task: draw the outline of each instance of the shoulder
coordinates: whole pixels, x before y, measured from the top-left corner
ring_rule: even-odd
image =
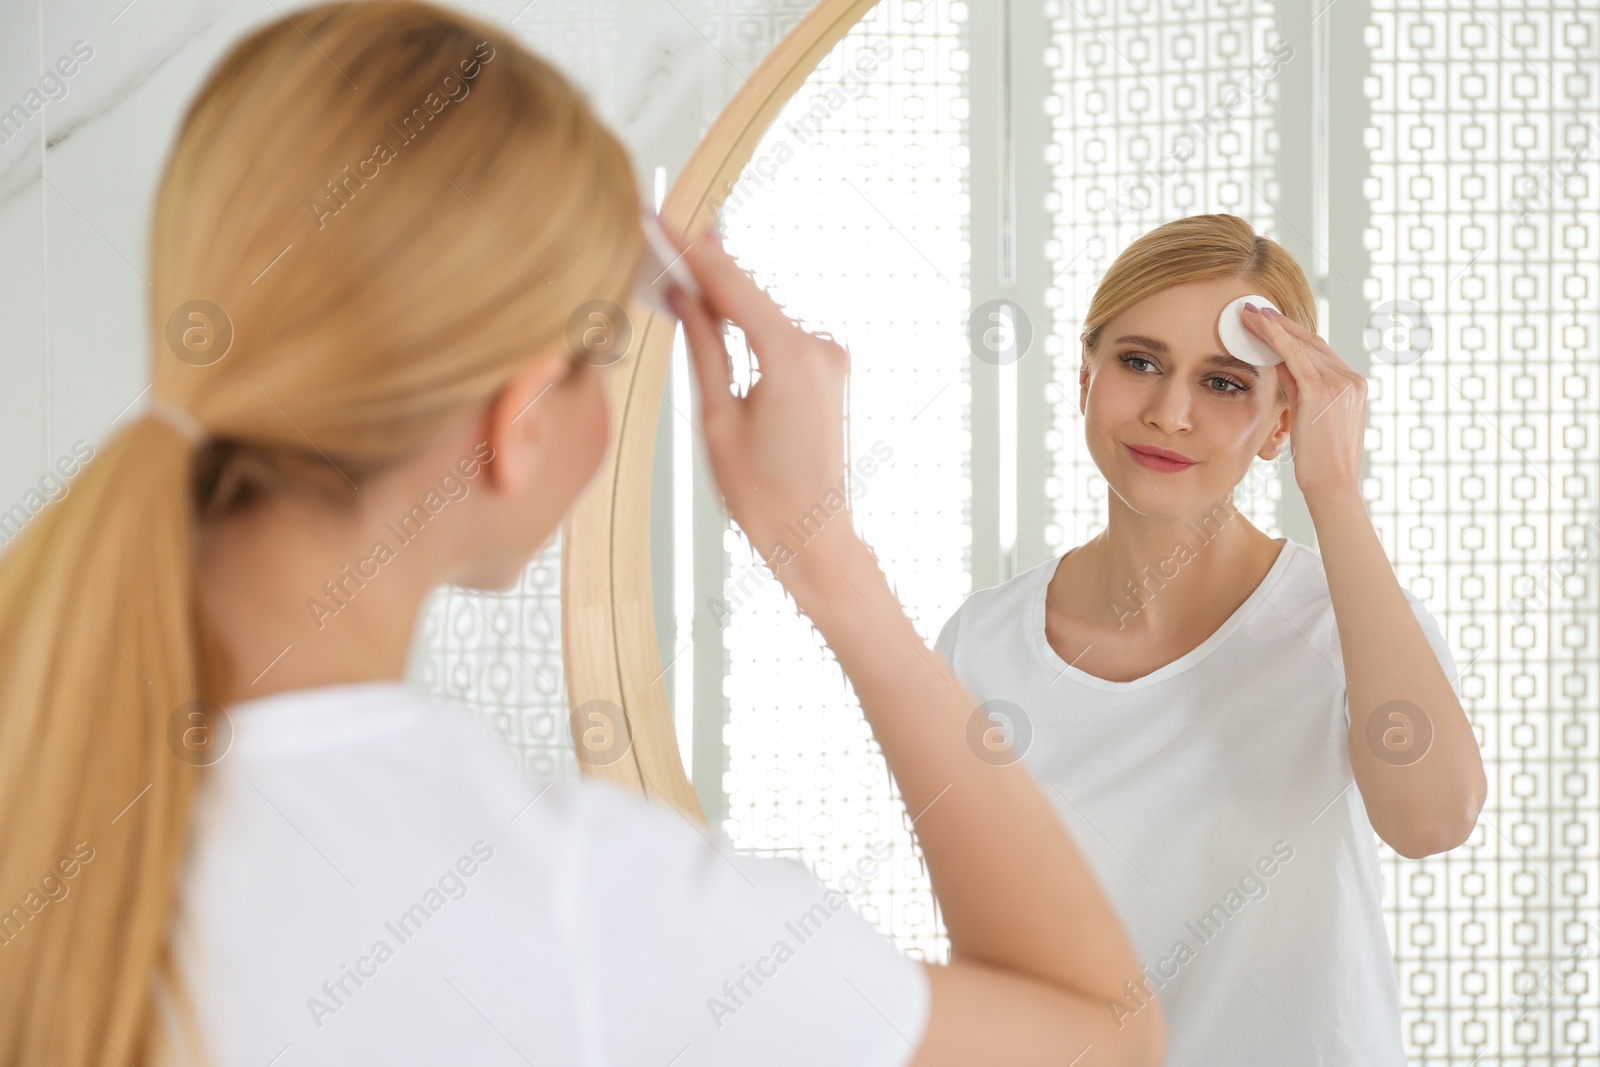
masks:
[[[603,779],[581,778],[551,783],[543,816],[557,818],[573,844],[573,876],[580,885],[579,894],[587,906],[605,914],[630,902],[650,901],[666,911],[677,910],[686,924],[682,932],[691,942],[690,920],[698,919],[714,925],[729,925],[754,906],[770,908],[784,901],[798,905],[821,896],[822,887],[808,867],[797,859],[760,857],[738,851],[725,831],[707,826],[663,800],[653,802],[637,792]]]
[[[1313,637],[1332,663],[1341,662],[1342,651],[1332,599],[1322,555],[1317,549],[1289,540],[1284,549],[1293,553],[1282,579],[1269,598],[1276,610],[1272,617],[1286,620],[1307,637]],[[1454,683],[1457,676],[1454,657],[1442,625],[1424,601],[1399,581],[1401,593],[1439,662]]]
[[[1279,577],[1269,592],[1272,603],[1280,609],[1293,606],[1301,606],[1327,608],[1331,606],[1331,597],[1322,556],[1317,549],[1286,537],[1281,551],[1283,555],[1282,566]]]
[[[417,761],[437,766],[443,762],[434,746],[477,754],[498,750],[495,733],[480,718],[461,705],[440,699],[408,683],[383,681],[332,685],[282,692],[228,706],[226,717],[232,745],[217,761],[220,768],[238,760],[262,766],[321,758],[343,758],[354,752],[414,753]]]
[[[443,1062],[427,1043],[451,1036],[426,1010],[442,974],[479,976],[473,1001],[496,994],[517,1045],[551,1047],[562,1062],[575,1062],[563,1040],[588,1042],[608,1062],[668,1062],[692,1043],[702,1064],[818,1062],[896,1067],[926,1020],[929,992],[923,972],[802,862],[740,853],[721,830],[601,778],[531,780],[515,766],[495,732],[468,710],[414,691],[372,689],[306,694],[242,709],[235,748],[212,768],[214,793],[196,807],[205,816],[183,891],[185,920],[206,952],[193,963],[215,977],[207,997],[243,1055],[227,1062],[264,1062],[291,1030],[340,1063],[364,1040],[389,1050],[403,1033],[417,1061]],[[370,992],[341,985],[348,969],[371,978],[374,937],[390,944],[397,959]],[[785,977],[773,989],[760,988],[781,967]],[[467,1059],[489,1062],[476,1045]]]
[[[538,819],[511,820],[540,793],[541,783],[526,775],[495,730],[468,709],[400,683],[370,683],[275,694],[228,708],[231,743],[207,772],[204,797],[195,807],[195,860],[201,875],[229,884],[265,877],[260,869],[267,859],[280,865],[269,880],[289,882],[302,875],[318,886],[345,887],[373,879],[425,880],[437,855],[455,857],[481,838],[490,848],[513,847],[513,832],[538,825]],[[542,850],[549,837],[525,842]]]
[[[800,859],[756,856],[736,850],[727,836],[670,807],[607,783],[577,784],[560,799],[573,813],[571,829],[579,842],[571,868],[569,928],[584,932],[587,988],[612,1017],[633,1019],[636,1026],[612,1038],[619,1062],[662,1062],[692,1043],[705,1064],[818,1062],[898,1067],[926,1024],[931,994],[924,971],[860,914],[856,907],[889,851],[874,846],[834,888],[820,880]],[[782,971],[775,988],[763,988]]]
[[[1002,620],[1018,620],[1027,618],[1029,608],[1042,586],[1048,584],[1062,558],[1059,553],[1009,579],[970,593],[945,622],[935,643],[937,649],[949,659],[953,656],[955,645],[962,632],[993,630],[994,624]]]
[[[1290,540],[1286,541],[1284,551],[1291,553],[1280,588],[1288,598],[1331,607],[1331,593],[1322,555],[1318,549]],[[1405,599],[1415,613],[1433,619],[1424,601],[1412,592],[1401,581],[1400,588]]]

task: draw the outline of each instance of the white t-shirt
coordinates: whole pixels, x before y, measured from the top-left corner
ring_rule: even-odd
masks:
[[[1066,663],[1045,639],[1046,590],[1062,556],[969,597],[943,628],[935,645],[976,700],[997,720],[1055,806],[1117,910],[1169,1023],[1168,1067],[1320,1067],[1404,1067],[1397,980],[1384,920],[1376,838],[1354,781],[1347,746],[1349,719],[1339,641],[1321,555],[1280,537],[1285,546],[1259,587],[1216,632],[1190,652],[1143,677],[1123,683],[1102,679]],[[1435,620],[1409,591],[1406,596],[1448,678],[1456,682],[1455,662]],[[1149,1001],[1136,985],[1113,1014],[1123,1017]]]
[[[206,774],[183,876],[176,942],[213,1067],[380,1064],[667,1067],[825,1064],[900,1067],[914,1059],[931,1004],[926,974],[800,861],[735,854],[726,835],[705,829],[673,809],[601,780],[532,781],[514,765],[491,730],[468,712],[395,681],[322,687],[267,696],[231,707],[232,747]]]

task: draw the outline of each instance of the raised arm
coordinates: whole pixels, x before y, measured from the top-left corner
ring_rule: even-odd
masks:
[[[1307,498],[1318,533],[1341,646],[1350,718],[1348,746],[1352,769],[1373,829],[1401,856],[1419,858],[1453,849],[1469,839],[1486,798],[1487,784],[1480,749],[1466,713],[1404,595],[1356,486]]]
[[[1418,858],[1455,848],[1471,836],[1488,790],[1481,754],[1469,720],[1402,591],[1359,492],[1361,459],[1366,427],[1367,380],[1316,334],[1283,315],[1246,313],[1243,321],[1284,358],[1277,373],[1291,404],[1295,475],[1316,528],[1341,645],[1350,721],[1347,743],[1352,770],[1373,828],[1401,856]]]
[[[829,644],[852,683],[912,817],[953,946],[950,967],[929,966],[933,1013],[915,1062],[947,1067],[970,1064],[1139,1065],[1160,1063],[1165,1047],[1164,1017],[1152,994],[1144,1009],[1120,1019],[1110,1004],[1144,988],[1138,961],[1112,907],[1067,831],[1023,764],[998,765],[978,758],[967,743],[967,724],[977,704],[906,618],[872,552],[857,536],[848,510],[833,510],[817,534],[798,547],[784,543],[784,524],[812,514],[833,493],[843,467],[843,398],[849,358],[843,347],[800,330],[710,236],[688,243],[673,235],[705,293],[705,306],[677,301],[699,386],[701,423],[712,469],[730,513]],[[761,380],[743,397],[732,396],[729,362],[719,326],[723,317],[742,327],[760,364]]]

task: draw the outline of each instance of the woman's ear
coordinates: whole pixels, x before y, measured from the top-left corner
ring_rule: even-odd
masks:
[[[1289,440],[1292,423],[1292,410],[1288,403],[1284,402],[1277,414],[1273,428],[1265,443],[1258,453],[1259,458],[1270,461],[1276,458],[1284,448]]]
[[[524,490],[539,468],[543,452],[550,440],[551,392],[558,381],[575,371],[576,361],[559,354],[538,358],[508,381],[489,401],[481,418],[479,437],[490,444],[492,458],[484,463],[487,486],[498,495],[517,496]]]
[[[1079,402],[1080,414],[1086,414],[1087,391],[1089,387],[1091,358],[1086,338],[1080,334],[1081,353],[1080,372],[1080,397]]]

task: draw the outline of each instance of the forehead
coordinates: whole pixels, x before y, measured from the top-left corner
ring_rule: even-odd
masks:
[[[1191,335],[1196,328],[1209,325],[1214,334],[1217,319],[1222,309],[1233,300],[1259,291],[1255,284],[1246,279],[1229,276],[1179,284],[1165,288],[1126,308],[1106,324],[1105,334],[1118,328],[1133,325],[1143,327],[1164,323],[1168,324],[1170,333],[1180,330]]]
[[[1114,345],[1120,336],[1135,334],[1164,342],[1173,355],[1203,358],[1216,354],[1226,354],[1217,328],[1222,309],[1233,300],[1259,291],[1249,280],[1230,276],[1184,283],[1168,287],[1130,306],[1107,322],[1100,335],[1102,345]]]

